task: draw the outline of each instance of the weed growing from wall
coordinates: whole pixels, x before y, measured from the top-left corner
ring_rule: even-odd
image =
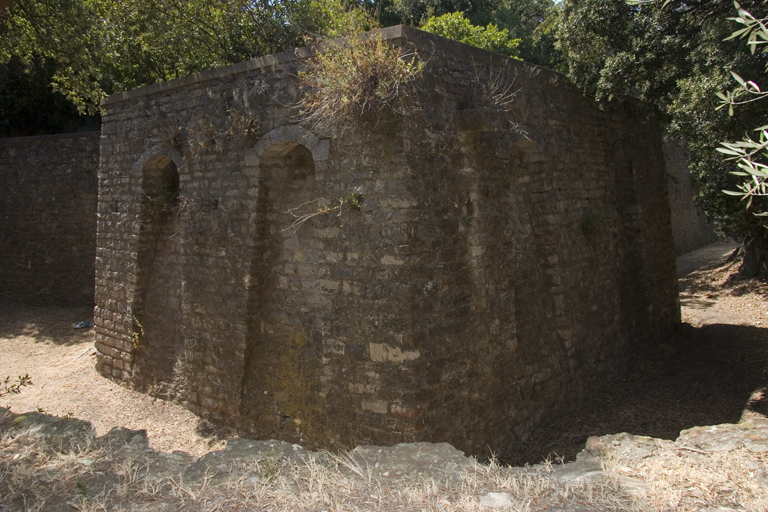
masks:
[[[227,140],[232,148],[246,147],[254,144],[262,134],[260,130],[259,112],[254,100],[265,92],[266,86],[262,81],[256,84],[242,89],[236,88],[232,90],[231,97],[220,98],[215,96],[209,89],[208,97],[212,102],[221,103],[227,116],[220,116],[216,119],[210,115],[201,116],[191,127],[186,128],[189,137],[189,158],[196,158],[201,151],[212,151],[219,155],[224,151]]]
[[[226,134],[232,137],[236,137],[242,141],[243,145],[256,142],[261,135],[258,114],[254,106],[252,106],[250,96],[247,90],[234,89],[232,96],[232,101],[227,107],[228,128]]]
[[[153,107],[145,110],[145,118],[140,121],[140,128],[145,140],[150,143],[175,150],[179,150],[186,144],[185,135],[184,120],[169,116],[167,113],[157,107]]]
[[[139,320],[135,315],[132,315],[132,320],[133,318],[134,324],[133,331],[131,335],[131,339],[134,350],[138,349],[139,344],[141,339],[144,335],[144,330],[143,326]]]
[[[327,199],[315,199],[304,203],[296,207],[288,209],[287,212],[296,219],[288,226],[281,231],[290,231],[291,234],[295,233],[301,226],[309,220],[317,216],[335,214],[343,227],[343,213],[345,209],[359,210],[362,196],[357,194],[347,194],[349,195],[337,199],[337,204],[333,205],[327,204]],[[313,207],[312,205],[318,205]]]
[[[525,128],[532,113],[525,103],[518,98],[520,88],[517,83],[519,77],[522,72],[530,79],[535,79],[540,72],[539,68],[523,65],[522,69],[516,68],[510,69],[503,65],[495,69],[492,61],[487,67],[477,65],[473,60],[474,73],[472,84],[471,94],[466,100],[469,108],[476,109],[488,109],[502,116],[503,122],[500,128],[505,132],[528,138],[528,134]]]
[[[404,88],[421,74],[424,65],[415,52],[407,53],[403,48],[388,46],[379,34],[368,39],[350,37],[343,43],[331,43],[309,60],[306,70],[299,73],[300,84],[307,90],[301,102],[302,114],[305,123],[315,130],[323,132],[342,132],[346,129],[364,123],[369,127],[374,126],[388,115],[405,113],[413,107]]]
[[[194,127],[188,130],[191,134],[190,141],[189,158],[196,158],[201,150],[212,150],[219,154],[223,152],[223,147],[219,139],[219,131],[210,116],[204,116],[199,119]]]
[[[486,73],[480,73],[475,66],[475,75],[473,79],[473,92],[475,96],[475,103],[479,106],[487,107],[499,110],[505,112],[511,111],[515,102],[519,88],[514,87],[518,73],[516,72],[510,76],[500,71],[494,71],[492,65]]]

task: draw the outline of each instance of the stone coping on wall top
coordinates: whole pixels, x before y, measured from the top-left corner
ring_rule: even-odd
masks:
[[[169,92],[180,88],[249,72],[255,70],[266,69],[294,61],[308,58],[312,53],[312,47],[302,47],[266,56],[258,57],[242,62],[203,71],[168,81],[153,84],[127,91],[115,93],[102,100],[102,106],[109,106],[125,101],[160,92]],[[485,60],[492,56],[500,57],[508,62],[528,66],[553,75],[560,74],[546,68],[514,59],[482,49],[425,32],[415,28],[404,25],[398,25],[370,31],[361,35],[367,38],[380,33],[384,40],[395,42],[402,40],[425,43],[429,43],[434,49],[441,48],[463,53],[470,59],[478,58]],[[335,42],[341,42],[344,38],[339,38]],[[427,54],[426,60],[430,59]]]
[[[266,56],[258,57],[242,62],[203,71],[168,81],[153,84],[127,91],[112,94],[101,102],[102,106],[106,106],[147,95],[165,91],[169,91],[191,85],[244,73],[255,70],[264,69],[297,60],[308,58],[312,52],[311,47],[302,47]],[[385,40],[396,40],[403,37],[404,27],[399,25],[370,32],[375,33],[380,32]]]
[[[100,131],[90,131],[86,132],[80,132],[57,134],[14,137],[10,137],[0,138],[0,145],[5,145],[43,141],[59,140],[77,138],[96,138],[100,136]]]

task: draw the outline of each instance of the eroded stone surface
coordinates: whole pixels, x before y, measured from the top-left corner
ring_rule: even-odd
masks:
[[[398,480],[405,479],[416,481],[433,479],[438,482],[450,481],[452,483],[460,482],[461,474],[473,464],[473,459],[466,457],[463,453],[447,443],[413,443],[400,444],[390,447],[368,446],[357,447],[349,453],[350,458],[362,467],[371,469],[374,475],[381,478]]]
[[[103,105],[95,317],[99,372],[113,379],[180,397],[195,414],[262,439],[275,438],[316,448],[443,441],[477,456],[503,452],[528,437],[536,426],[577,406],[587,391],[607,382],[634,352],[665,338],[679,319],[675,263],[660,132],[653,124],[623,111],[598,107],[558,74],[405,27],[383,29],[383,39],[424,56],[425,70],[406,93],[415,108],[407,115],[329,133],[315,133],[301,123],[294,106],[302,99],[296,80],[310,52],[301,49],[111,96]],[[490,83],[508,83],[515,92],[510,108],[500,109],[481,88]],[[246,137],[238,124],[245,118],[258,129]]]

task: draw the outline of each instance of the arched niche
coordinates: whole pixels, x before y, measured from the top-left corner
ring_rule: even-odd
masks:
[[[295,218],[289,211],[298,215],[315,211],[319,207],[315,173],[317,157],[327,158],[327,144],[322,144],[314,137],[295,128],[266,135],[254,148],[257,156],[258,196],[256,203],[253,249],[249,278],[248,316],[244,371],[242,383],[241,417],[243,428],[251,434],[263,438],[277,438],[298,442],[306,435],[317,440],[317,435],[308,432],[312,427],[323,423],[310,420],[322,411],[322,399],[317,395],[322,363],[322,341],[313,329],[312,296],[319,282],[320,270],[315,255],[313,223],[290,227]]]
[[[179,217],[179,203],[181,177],[179,170],[181,158],[176,155],[154,154],[141,158],[137,164],[141,178],[141,192],[139,200],[139,231],[136,264],[136,279],[132,305],[134,354],[134,372],[136,384],[143,388],[155,388],[162,384],[170,384],[173,379],[173,367],[183,355],[183,340],[180,332],[182,320],[181,299],[182,270],[181,263],[181,229]]]
[[[301,146],[311,153],[314,162],[318,162],[327,160],[329,156],[330,142],[328,139],[321,139],[307,130],[297,125],[289,125],[276,128],[261,137],[252,150],[260,159],[266,151],[268,156],[283,153],[290,151],[297,145]]]

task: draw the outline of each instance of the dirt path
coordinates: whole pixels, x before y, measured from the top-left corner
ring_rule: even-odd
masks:
[[[729,278],[736,266],[722,265],[734,246],[719,243],[681,258],[679,267],[683,274],[680,281],[683,324],[674,337],[635,363],[633,368],[574,414],[538,431],[533,438],[517,447],[514,454],[506,454],[505,463],[537,463],[552,452],[569,459],[582,449],[587,437],[623,432],[675,440],[681,429],[701,425],[738,422],[747,417],[768,414],[768,401],[763,394],[768,386],[768,283]],[[75,323],[92,318],[87,309],[0,307],[0,376],[29,374],[34,384],[20,394],[0,398],[1,406],[10,406],[16,413],[38,410],[61,416],[70,415],[93,422],[99,436],[116,426],[147,430],[152,448],[165,451],[182,450],[198,456],[224,445],[217,432],[182,407],[133,392],[98,376],[93,367],[92,332],[73,329]],[[717,264],[706,266],[714,258]]]
[[[677,438],[681,430],[696,426],[741,422],[749,418],[768,414],[768,325],[768,283],[755,280],[744,281],[734,277],[739,263],[725,263],[736,245],[719,242],[683,256],[679,282],[682,323],[669,340],[636,360],[628,372],[620,376],[602,392],[589,399],[577,412],[541,429],[530,439],[505,458],[505,462],[515,465],[535,462],[556,454],[570,461],[590,437],[624,432],[672,440]]]
[[[9,407],[16,413],[40,410],[52,415],[77,417],[93,423],[99,436],[117,426],[147,430],[152,447],[167,452],[180,450],[199,455],[223,446],[223,442],[215,437],[211,429],[183,407],[126,389],[98,375],[94,369],[93,342],[92,330],[75,330],[74,326],[80,321],[93,318],[90,309],[13,307],[6,305],[0,308],[0,376],[15,376],[29,374],[34,384],[21,393],[0,398],[0,405]]]
[[[676,259],[677,267],[677,276],[680,280],[693,272],[713,264],[725,262],[728,257],[732,254],[739,244],[729,239],[710,244],[698,250],[687,253],[680,256]]]

